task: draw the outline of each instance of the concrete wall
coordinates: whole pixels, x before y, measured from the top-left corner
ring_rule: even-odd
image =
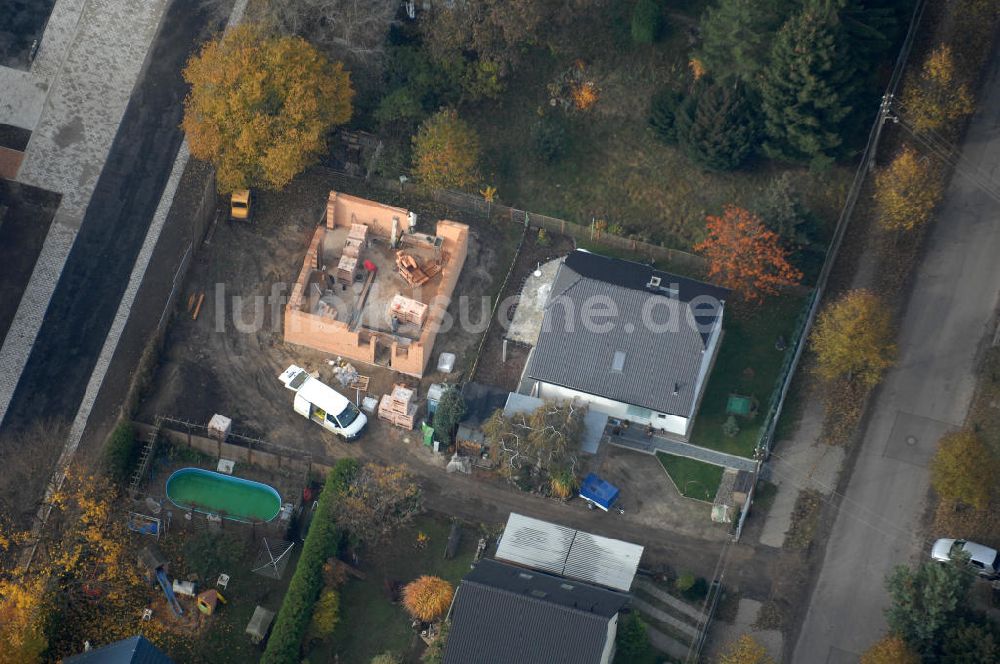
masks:
[[[444,220],[437,222],[436,234],[442,238],[441,254],[445,259],[438,277],[437,294],[429,304],[428,316],[417,340],[402,344],[391,336],[368,331],[364,327],[352,332],[347,324],[304,311],[307,291],[327,229],[357,223],[368,225],[372,232],[389,237],[393,217],[399,218],[404,229],[409,211],[332,191],[328,200],[326,225],[317,228],[306,252],[300,273],[291,293],[284,315],[284,340],[288,342],[306,346],[368,364],[375,364],[378,343],[385,343],[389,350],[389,365],[394,371],[421,378],[431,358],[434,342],[440,329],[453,292],[467,256],[469,228],[465,224]]]
[[[331,459],[307,460],[273,451],[255,449],[251,446],[232,442],[222,442],[216,439],[174,430],[163,426],[160,430],[160,442],[182,447],[190,448],[216,459],[222,458],[252,465],[269,470],[285,469],[306,474],[312,472],[325,474],[332,468],[335,462]],[[133,422],[133,426],[138,433],[144,436],[155,428],[151,425],[139,422]]]

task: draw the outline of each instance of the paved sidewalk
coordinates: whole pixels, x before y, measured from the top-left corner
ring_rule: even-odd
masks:
[[[894,566],[926,558],[930,543],[919,536],[929,482],[928,466],[941,435],[964,423],[975,386],[975,360],[980,341],[991,332],[1000,281],[1000,233],[996,232],[1000,205],[970,181],[956,173],[951,182],[926,243],[926,253],[915,271],[914,285],[900,325],[899,362],[887,375],[872,404],[855,465],[833,525],[822,564],[795,650],[793,662],[851,662],[886,632],[884,610],[890,602],[883,581]],[[963,160],[984,172],[1000,173],[1000,55],[997,51],[982,89],[982,96],[961,148]]]
[[[619,435],[605,435],[602,442],[649,454],[654,454],[659,451],[674,455],[693,459],[719,466],[752,472],[757,465],[754,460],[708,449],[687,443],[673,440],[657,435],[646,437],[645,432],[636,427],[631,427],[623,430]]]
[[[702,611],[688,603],[676,598],[647,580],[640,577],[635,582],[635,587],[653,596],[662,602],[693,619],[696,623],[704,620],[704,614]]]
[[[17,180],[64,196],[0,352],[0,419],[2,423],[77,234],[149,48],[167,4],[167,0],[89,0],[85,3],[63,0],[57,4],[42,42],[43,50],[33,68],[45,76],[53,76],[40,117],[29,141]],[[58,46],[73,25],[73,36],[63,58]],[[72,11],[82,6],[76,22]]]
[[[698,638],[699,630],[690,624],[679,619],[652,605],[643,599],[633,596],[631,603],[635,608],[658,622],[665,624],[687,635],[692,638]]]
[[[845,448],[826,445],[820,439],[824,407],[822,400],[816,395],[809,394],[806,398],[806,405],[793,439],[780,441],[775,447],[770,460],[764,467],[761,477],[777,485],[778,490],[763,526],[759,540],[761,544],[778,548],[783,546],[797,499],[802,489],[813,489],[828,497],[834,492],[845,457]]]

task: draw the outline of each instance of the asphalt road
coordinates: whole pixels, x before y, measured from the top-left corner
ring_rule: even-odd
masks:
[[[179,73],[196,44],[215,25],[203,4],[176,0],[168,8],[147,59],[142,77],[134,90],[40,330],[3,423],[4,430],[21,429],[41,417],[68,422],[73,420],[122,296],[183,137],[179,127],[186,87]]]
[[[918,537],[929,481],[928,464],[940,435],[963,423],[973,394],[975,357],[983,337],[990,333],[1000,285],[1000,203],[956,173],[941,209],[901,323],[899,364],[888,375],[875,400],[853,472],[840,505],[792,661],[807,663],[857,662],[857,656],[885,634],[884,610],[889,604],[883,580],[895,565],[913,563],[928,555],[931,543]],[[997,51],[983,89],[983,96],[962,147],[963,158],[1000,181],[1000,55]]]

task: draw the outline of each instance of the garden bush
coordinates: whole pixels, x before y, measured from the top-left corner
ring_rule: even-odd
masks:
[[[326,639],[332,635],[340,619],[340,596],[336,589],[328,588],[323,590],[318,601],[316,602],[308,631],[309,637],[317,639]]]
[[[708,584],[705,578],[698,576],[687,590],[681,591],[684,598],[690,601],[701,601],[707,596],[708,590]]]
[[[302,643],[312,619],[313,611],[323,585],[323,565],[329,557],[336,554],[339,546],[340,534],[333,519],[333,507],[338,498],[357,471],[358,463],[355,459],[341,459],[328,475],[302,549],[302,553],[275,621],[261,663],[266,664],[297,664],[301,659],[300,653]]]
[[[683,100],[682,94],[670,88],[663,88],[654,95],[651,102],[649,123],[659,139],[668,144],[676,144],[678,140],[676,128],[676,114]]]
[[[683,573],[676,579],[674,584],[677,591],[684,593],[688,591],[695,584],[695,576],[690,573]]]
[[[135,431],[130,423],[123,420],[113,431],[109,437],[104,450],[104,465],[107,473],[114,482],[122,484],[128,481],[131,473],[138,459],[139,447],[136,443]]]
[[[567,135],[563,122],[551,115],[546,115],[538,120],[532,127],[531,134],[536,155],[543,163],[556,163],[564,156],[567,145]]]
[[[638,0],[633,9],[631,21],[631,33],[633,41],[638,44],[652,44],[659,38],[663,29],[663,15],[660,0]]]

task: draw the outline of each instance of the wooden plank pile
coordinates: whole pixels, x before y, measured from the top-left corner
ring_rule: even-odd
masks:
[[[391,393],[383,396],[380,401],[378,409],[378,415],[379,419],[408,430],[412,430],[415,424],[417,411],[417,405],[413,401],[414,391],[401,384],[395,384]]]
[[[396,294],[391,300],[389,306],[389,315],[395,317],[401,322],[411,324],[417,326],[422,326],[426,317],[428,309],[427,305],[418,301]]]
[[[396,252],[396,264],[402,277],[412,286],[419,286],[427,282],[430,278],[420,267],[413,256],[401,250]]]

